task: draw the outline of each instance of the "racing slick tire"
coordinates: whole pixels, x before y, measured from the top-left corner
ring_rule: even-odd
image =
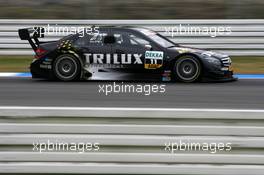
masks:
[[[200,61],[195,57],[190,55],[185,56],[181,57],[180,58],[176,60],[173,70],[174,75],[176,79],[177,80],[183,82],[189,83],[199,81],[201,76],[202,68]]]
[[[79,60],[73,56],[69,54],[65,54],[56,58],[53,64],[53,71],[56,78],[62,81],[75,81],[80,79],[81,67]]]

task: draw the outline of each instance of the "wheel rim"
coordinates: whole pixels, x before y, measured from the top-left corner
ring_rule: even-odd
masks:
[[[70,79],[74,78],[77,72],[77,64],[75,60],[70,57],[63,57],[61,58],[57,61],[55,65],[56,73],[58,76],[58,78],[63,79]]]
[[[176,72],[177,70],[177,76],[178,74],[179,78],[185,81],[192,81],[196,80],[199,75],[200,69],[199,70],[199,65],[196,60],[195,60],[191,58],[187,58],[182,60],[181,60],[177,63],[177,67]]]
[[[71,66],[73,66],[67,63],[62,66],[62,71],[66,73],[70,72],[71,70]]]

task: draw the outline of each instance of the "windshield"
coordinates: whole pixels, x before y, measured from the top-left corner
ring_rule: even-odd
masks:
[[[139,31],[154,41],[163,47],[167,48],[175,46],[176,44],[171,41],[163,36],[153,31],[145,29],[140,29]]]
[[[148,37],[155,41],[157,43],[161,45],[161,46],[166,48],[175,46],[175,44],[167,39],[158,34],[154,34],[156,35],[149,35]]]

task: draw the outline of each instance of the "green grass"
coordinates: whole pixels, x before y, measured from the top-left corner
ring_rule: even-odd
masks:
[[[29,72],[29,66],[33,59],[33,56],[0,56],[0,72]]]
[[[254,74],[259,73],[264,73],[264,56],[262,57],[232,57],[233,65],[233,66],[235,73],[250,73]],[[0,56],[0,72],[28,72],[29,70],[28,68],[30,64],[33,59],[33,56]]]

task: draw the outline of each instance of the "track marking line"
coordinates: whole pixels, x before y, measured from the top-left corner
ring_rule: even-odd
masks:
[[[264,79],[264,74],[235,74],[234,77],[241,79]]]
[[[153,108],[127,107],[56,107],[44,106],[46,107],[38,106],[0,106],[0,110],[54,110],[73,111],[149,111],[172,112],[232,112],[251,113],[264,113],[264,109],[233,109],[203,108]]]
[[[17,73],[13,72],[0,72],[0,77],[32,77],[31,73],[27,72],[21,72]],[[241,79],[264,79],[264,74],[234,74],[234,77]]]

